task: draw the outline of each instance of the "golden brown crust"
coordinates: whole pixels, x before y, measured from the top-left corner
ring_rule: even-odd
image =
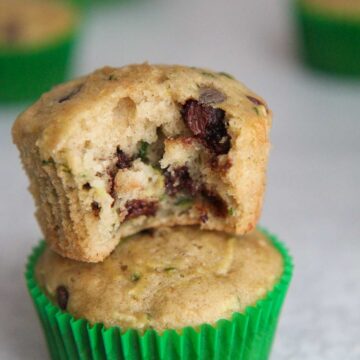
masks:
[[[19,148],[24,165],[29,175],[38,209],[38,218],[45,236],[51,247],[61,255],[77,260],[94,262],[103,260],[114,248],[123,236],[133,234],[144,228],[170,224],[189,225],[197,223],[203,228],[244,234],[254,228],[261,211],[265,184],[265,176],[269,147],[269,132],[271,124],[271,112],[263,100],[237,81],[224,74],[196,68],[144,64],[115,68],[106,67],[87,76],[57,87],[45,95],[18,118],[13,127],[13,139]],[[206,101],[213,101],[214,96],[220,98],[220,102],[210,105],[224,112],[231,144],[229,151],[216,156],[202,143],[187,140],[191,134],[182,116],[183,105],[190,99],[200,100],[206,89]],[[175,164],[181,167],[182,161],[198,184],[193,196],[198,197],[193,206],[188,209],[174,208],[175,198],[167,193],[166,183],[157,172],[174,171]],[[160,142],[165,137],[165,146],[162,160],[154,166],[136,157],[142,142],[153,144]],[[156,201],[158,208],[156,216],[141,216],[129,219],[126,207],[127,201],[137,200]],[[38,186],[43,186],[43,192],[39,191]],[[122,163],[118,164],[120,155]]]
[[[254,304],[271,290],[283,272],[283,264],[281,256],[264,235],[257,231],[242,237],[219,232],[203,231],[196,227],[175,227],[171,228],[160,228],[150,233],[139,234],[125,240],[116,249],[103,263],[90,264],[73,261],[59,256],[47,248],[37,264],[36,275],[40,285],[56,304],[60,300],[60,305],[77,318],[85,318],[91,323],[101,322],[108,326],[118,325],[124,330],[130,327],[141,330],[151,327],[160,331],[168,328],[177,329],[187,326],[197,326],[203,323],[213,324],[219,319],[231,317],[234,312],[243,312],[246,307]],[[57,297],[57,289],[61,286],[67,294],[66,303]]]

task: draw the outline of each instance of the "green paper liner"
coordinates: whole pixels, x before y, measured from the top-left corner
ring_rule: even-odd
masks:
[[[50,90],[53,86],[66,80],[69,74],[71,66],[71,56],[76,40],[75,29],[70,33],[56,39],[52,42],[37,46],[6,48],[0,45],[0,102],[4,103],[35,100],[43,93]]]
[[[335,74],[351,76],[356,77],[360,76],[360,14],[356,15],[343,15],[340,13],[304,4],[302,0],[297,0],[295,8],[302,55],[305,62],[313,68]]]
[[[275,237],[266,231],[262,230],[282,255],[284,263],[284,268],[282,276],[272,290],[261,300],[254,305],[246,308],[244,313],[234,313],[230,320],[219,320],[215,325],[203,324],[196,328],[188,327],[178,330],[165,330],[161,334],[151,328],[142,333],[134,329],[129,329],[123,333],[119,327],[106,328],[101,324],[90,325],[85,319],[76,319],[68,313],[62,311],[49,300],[37,284],[34,273],[37,260],[43,251],[45,246],[44,240],[35,248],[28,260],[25,276],[29,292],[32,298],[44,331],[51,359],[77,359],[108,360],[112,359],[131,360],[151,360],[199,359],[208,360],[213,359],[264,360],[268,359],[276,329],[281,308],[291,279],[293,267],[292,259],[287,250]]]

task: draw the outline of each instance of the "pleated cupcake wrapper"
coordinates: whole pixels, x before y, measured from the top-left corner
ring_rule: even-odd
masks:
[[[49,300],[37,284],[35,277],[35,265],[46,244],[42,242],[34,250],[28,261],[25,275],[28,288],[41,322],[45,335],[49,351],[52,359],[77,359],[108,360],[112,359],[131,360],[168,360],[183,359],[224,360],[228,359],[247,360],[266,360],[269,356],[281,308],[291,279],[293,266],[291,257],[285,247],[278,241],[276,237],[263,230],[282,255],[284,263],[284,271],[279,281],[267,295],[253,306],[247,307],[244,313],[234,313],[231,320],[220,320],[214,325],[204,324],[196,328],[188,327],[178,330],[167,330],[161,333],[149,328],[143,333],[133,329],[122,332],[119,327],[106,328],[101,324],[90,325],[88,321],[81,319],[76,319],[68,313],[62,311]]]
[[[0,46],[0,103],[27,101],[35,100],[44,92],[50,90],[53,86],[66,80],[69,74],[71,66],[71,56],[76,40],[76,35],[74,31],[60,38],[56,39],[52,42],[34,47],[25,47],[5,48]]]
[[[304,4],[302,0],[296,0],[296,16],[302,49],[302,54],[306,63],[312,67],[330,73],[355,77],[360,77],[360,15],[350,15],[348,16],[335,13],[335,11],[328,11]]]

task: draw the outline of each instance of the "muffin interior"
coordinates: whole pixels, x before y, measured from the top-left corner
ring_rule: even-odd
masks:
[[[210,217],[221,219],[233,216],[234,200],[227,190],[222,177],[232,165],[228,155],[231,148],[231,137],[228,132],[228,121],[225,111],[219,108],[217,103],[225,100],[226,96],[216,89],[208,87],[199,89],[199,99],[190,98],[182,104],[172,103],[153,103],[144,101],[138,102],[130,97],[120,98],[112,111],[112,122],[131,125],[123,129],[127,137],[118,140],[111,136],[101,144],[97,138],[81,137],[70,160],[73,164],[61,164],[62,176],[68,177],[70,183],[74,179],[82,201],[95,219],[105,216],[104,207],[110,208],[117,216],[113,228],[116,232],[120,225],[136,220],[136,226],[151,226],[153,220],[185,216],[190,216],[193,222],[206,223]],[[65,102],[76,96],[79,89],[75,88],[61,98],[59,102]],[[144,107],[150,113],[151,121],[144,124]],[[55,165],[54,159],[50,158],[43,162],[45,166]],[[84,169],[74,173],[71,169]],[[169,111],[170,115],[163,116],[165,111]],[[97,119],[97,124],[103,120]],[[143,124],[140,128],[136,124]],[[64,161],[69,162],[69,157]]]
[[[127,154],[122,150],[120,145],[116,148],[113,168],[108,172],[110,185],[109,192],[114,199],[113,205],[118,213],[121,222],[141,216],[165,216],[189,213],[200,218],[202,222],[207,222],[209,212],[216,217],[227,217],[230,213],[232,201],[231,197],[224,198],[211,186],[216,180],[218,172],[225,171],[231,165],[226,156],[230,148],[230,138],[226,130],[226,120],[224,112],[220,109],[202,104],[195,100],[190,100],[178,109],[185,126],[178,129],[177,133],[170,137],[165,135],[162,126],[156,128],[156,137],[151,143],[141,139],[137,144],[135,152]],[[212,122],[222,128],[223,133],[217,139],[218,133],[213,138],[207,128],[213,126]]]

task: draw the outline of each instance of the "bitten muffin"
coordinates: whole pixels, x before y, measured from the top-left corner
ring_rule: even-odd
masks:
[[[57,1],[41,0],[0,0],[0,46],[7,47],[15,47],[22,46],[26,47],[49,42],[67,32],[73,27],[75,20],[74,13],[67,7]]]
[[[102,323],[107,327],[120,326],[122,330],[130,328],[141,330],[152,328],[156,330],[177,329],[189,326],[195,327],[204,323],[214,324],[220,319],[230,319],[234,312],[241,312],[261,299],[273,288],[283,272],[283,261],[280,254],[262,233],[255,231],[243,237],[218,232],[201,230],[197,227],[176,227],[172,228],[159,228],[151,232],[140,233],[124,240],[104,262],[96,264],[89,264],[64,258],[47,248],[37,262],[36,275],[39,284],[54,303],[77,318],[86,318],[91,324]]]
[[[296,0],[296,11],[302,51],[305,61],[314,68],[336,74],[360,76],[360,0]]]
[[[78,260],[92,262],[102,261],[115,247],[121,238],[150,227],[200,224],[202,229],[211,229],[239,234],[243,234],[253,229],[259,216],[262,205],[269,145],[269,130],[271,123],[271,113],[263,100],[229,75],[196,68],[177,66],[153,66],[145,64],[114,68],[107,67],[56,88],[45,95],[17,119],[13,129],[14,140],[20,150],[22,160],[31,182],[31,190],[37,203],[37,217],[50,247],[63,256]]]

